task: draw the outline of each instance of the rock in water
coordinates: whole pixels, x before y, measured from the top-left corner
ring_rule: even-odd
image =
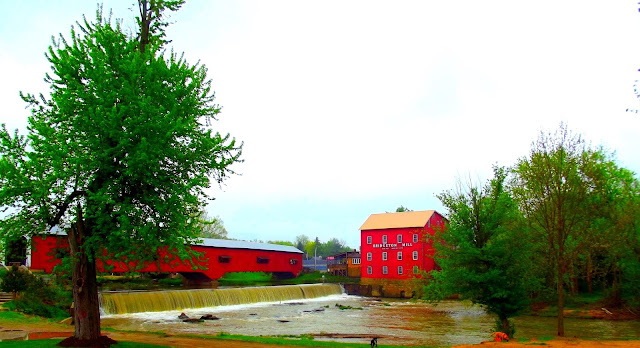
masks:
[[[192,323],[200,322],[204,322],[204,320],[203,319],[195,318],[190,318],[182,320],[183,322]]]
[[[202,318],[199,319],[206,320],[219,320],[220,318],[211,314],[207,314],[200,317]]]
[[[181,320],[188,319],[189,319],[189,315],[188,317],[184,312],[182,313],[178,316],[178,319],[183,319]]]

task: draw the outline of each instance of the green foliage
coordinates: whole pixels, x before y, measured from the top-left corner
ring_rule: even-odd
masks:
[[[515,325],[512,320],[506,320],[506,326],[504,321],[499,318],[495,321],[494,327],[494,331],[497,332],[501,332],[506,333],[510,340],[511,339],[515,336],[516,330]]]
[[[305,235],[299,235],[296,237],[295,244],[296,248],[297,248],[302,251],[305,251],[305,247],[309,241],[309,237]]]
[[[230,166],[240,160],[242,146],[231,137],[214,131],[212,122],[221,111],[214,98],[206,67],[199,64],[191,65],[181,56],[165,50],[164,29],[167,25],[163,12],[177,10],[183,1],[140,0],[139,34],[137,38],[128,37],[118,23],[104,18],[100,9],[93,23],[86,20],[71,30],[70,36],[55,38],[46,55],[52,69],[45,79],[49,86],[50,97],[21,93],[22,98],[31,108],[27,136],[9,132],[4,124],[0,130],[0,209],[12,208],[0,220],[0,231],[7,236],[30,236],[48,231],[56,225],[68,233],[74,267],[73,279],[75,302],[78,309],[86,310],[87,317],[75,324],[99,321],[97,303],[89,299],[97,295],[95,272],[96,258],[125,258],[129,261],[157,260],[157,249],[167,247],[167,262],[177,258],[188,261],[198,268],[199,261],[187,246],[197,241],[198,221],[193,218],[210,197],[206,190],[215,182],[220,183],[233,173]],[[91,338],[99,334],[98,325],[92,325],[90,332],[79,338]],[[80,286],[87,290],[83,292],[76,291]]]
[[[495,167],[494,178],[482,189],[469,185],[464,192],[444,192],[438,196],[448,211],[449,222],[444,230],[436,233],[436,261],[441,270],[431,272],[425,291],[425,298],[434,301],[444,299],[456,294],[475,303],[482,304],[489,312],[497,315],[501,323],[507,323],[507,318],[517,315],[528,305],[528,295],[535,286],[535,278],[529,273],[532,265],[530,242],[522,226],[522,218],[511,196],[505,187],[506,169]]]
[[[52,322],[50,321],[52,320],[39,317],[25,315],[25,314],[13,311],[0,311],[0,321],[4,322],[17,323],[33,323],[38,324],[42,323],[43,324]],[[5,306],[10,303],[9,301]]]
[[[355,307],[343,305],[336,303],[335,306],[341,310],[347,310],[351,309],[356,310],[363,310],[363,308],[361,307]]]
[[[565,288],[569,288],[572,293],[578,293],[579,274],[587,281],[590,292],[595,278],[604,283],[610,282],[613,302],[620,302],[621,292],[620,284],[625,277],[637,290],[638,282],[638,258],[640,247],[637,237],[639,216],[638,211],[638,182],[630,171],[620,168],[603,149],[590,149],[581,137],[571,132],[562,124],[555,134],[541,133],[527,157],[520,159],[514,168],[512,184],[514,196],[530,227],[530,232],[538,241],[537,245],[546,257],[547,279],[549,284],[556,284],[558,298],[558,335],[564,335],[563,313]]]
[[[217,280],[221,283],[246,284],[254,284],[268,282],[272,280],[272,276],[270,273],[260,272],[230,272],[224,274],[224,276]]]
[[[173,53],[166,56],[152,45],[142,54],[138,49],[138,42],[126,36],[119,26],[104,20],[100,13],[93,24],[86,21],[79,32],[72,30],[70,39],[61,38],[53,43],[48,54],[52,69],[46,80],[51,88],[51,99],[25,94],[23,99],[32,106],[28,137],[12,135],[3,127],[0,136],[0,205],[14,207],[15,211],[2,219],[2,230],[17,234],[29,235],[49,230],[54,224],[66,228],[76,223],[80,212],[87,231],[81,246],[91,255],[100,255],[105,246],[118,257],[152,258],[157,247],[169,245],[183,258],[188,257],[184,245],[195,240],[197,222],[191,218],[208,197],[204,189],[210,187],[211,177],[219,183],[232,173],[229,166],[240,159],[241,147],[230,136],[212,132],[211,121],[219,112],[204,65],[190,65],[182,58]]]
[[[5,304],[5,307],[16,311],[48,318],[65,318],[69,316],[67,310],[71,303],[70,293],[55,285],[48,283],[41,277],[31,274],[26,270],[13,266],[10,272],[5,273],[2,279],[2,287],[3,291],[11,291],[15,293],[20,292],[20,295],[12,301]]]
[[[413,211],[409,209],[401,205],[402,206],[399,206],[396,210],[396,212],[408,212]]]
[[[25,291],[27,288],[29,283],[33,280],[34,276],[24,269],[19,268],[17,265],[13,265],[10,270],[3,273],[0,277],[1,282],[1,287],[2,291],[16,293]]]
[[[228,239],[228,233],[220,217],[209,217],[208,213],[203,208],[197,218],[198,220],[197,230],[198,228],[198,236],[204,238],[224,239]]]
[[[158,279],[158,284],[159,284],[164,287],[178,287],[183,285],[183,278],[165,278],[161,279]]]
[[[325,258],[339,253],[353,250],[351,247],[347,246],[345,242],[336,238],[332,238],[325,243],[321,242],[317,237],[315,241],[310,241],[307,236],[303,236],[296,237],[296,242],[299,243],[306,241],[304,248],[299,250],[303,250],[310,258],[316,256]]]
[[[273,244],[280,245],[291,246],[295,247],[295,246],[292,242],[286,241],[280,241],[276,240],[274,241],[268,241],[268,243]]]

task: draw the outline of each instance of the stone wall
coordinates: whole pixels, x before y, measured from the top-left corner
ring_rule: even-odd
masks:
[[[361,278],[359,293],[364,296],[397,298],[407,298],[418,297],[422,295],[423,280],[419,279],[408,279],[404,280],[377,278]]]

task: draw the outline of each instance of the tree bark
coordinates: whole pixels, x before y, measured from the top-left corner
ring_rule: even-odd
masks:
[[[74,315],[75,328],[74,337],[83,340],[94,340],[100,338],[100,323],[99,304],[96,277],[96,265],[95,261],[89,261],[88,256],[83,251],[74,257],[73,278],[73,299],[75,308]]]
[[[564,259],[562,253],[562,247],[560,253],[558,257],[558,263],[557,272],[558,276],[557,281],[558,303],[557,329],[557,335],[563,338],[564,334],[564,288],[563,284],[564,266]]]
[[[503,317],[501,318],[502,326],[502,332],[505,333],[509,333],[511,332],[508,318],[507,317]],[[510,336],[509,338],[511,338]]]
[[[80,212],[76,224],[69,235],[69,239],[71,252],[71,257],[73,262],[72,281],[73,286],[74,316],[75,327],[74,338],[84,340],[92,340],[100,338],[100,318],[96,276],[97,272],[96,268],[95,257],[89,262],[89,256],[82,246],[85,235],[84,221]]]
[[[77,222],[70,230],[68,236],[69,240],[72,264],[72,290],[74,311],[73,316],[75,327],[74,336],[64,340],[58,345],[68,347],[82,347],[86,346],[99,347],[108,347],[116,342],[105,336],[101,336],[98,290],[97,285],[97,269],[94,255],[90,255],[86,248],[83,247],[83,242],[87,234],[85,222],[80,211]]]
[[[591,254],[590,252],[587,256],[587,276],[588,290],[590,295],[592,294],[593,290],[593,277],[592,272],[593,274],[592,265],[592,261]]]

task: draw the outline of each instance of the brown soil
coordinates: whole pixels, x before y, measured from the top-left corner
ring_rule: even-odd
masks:
[[[509,341],[511,342],[497,342],[487,341],[477,345],[463,345],[453,346],[456,348],[488,348],[492,347],[499,348],[529,348],[539,346],[547,348],[560,348],[569,347],[592,348],[610,347],[617,348],[635,348],[640,346],[640,341],[636,340],[630,341],[594,341],[575,339],[553,339],[555,340],[539,341],[534,340],[525,342]]]
[[[103,348],[107,348],[117,343],[116,341],[107,336],[100,336],[99,338],[90,340],[84,339],[80,339],[73,337],[68,337],[63,340],[59,343],[59,346],[64,347],[84,347]]]
[[[103,332],[101,333],[116,341],[138,342],[143,343],[161,345],[172,347],[180,347],[189,348],[205,346],[207,347],[232,348],[240,348],[244,347],[253,348],[264,348],[271,347],[294,348],[291,346],[266,344],[249,342],[224,340],[193,338],[189,337],[163,336],[155,334],[149,334],[142,332]],[[55,338],[66,338],[71,336],[74,330],[73,326],[53,323],[9,323],[0,321],[0,329],[7,330],[18,330],[28,332],[31,339]]]
[[[102,332],[115,341],[124,341],[145,343],[176,347],[192,348],[201,346],[227,348],[268,348],[272,347],[293,348],[293,346],[276,345],[238,341],[172,336],[164,336],[139,332]],[[620,341],[591,341],[575,339],[555,339],[546,341],[532,341],[520,342],[516,341],[504,342],[494,342],[488,341],[475,345],[459,345],[453,347],[460,348],[488,348],[492,347],[501,348],[529,348],[537,346],[542,346],[550,348],[572,347],[601,348],[599,347],[630,348],[640,347],[640,340]],[[29,332],[30,339],[55,338],[65,338],[71,336],[73,332],[73,326],[51,323],[10,323],[0,322],[0,328],[4,330],[19,330]]]

